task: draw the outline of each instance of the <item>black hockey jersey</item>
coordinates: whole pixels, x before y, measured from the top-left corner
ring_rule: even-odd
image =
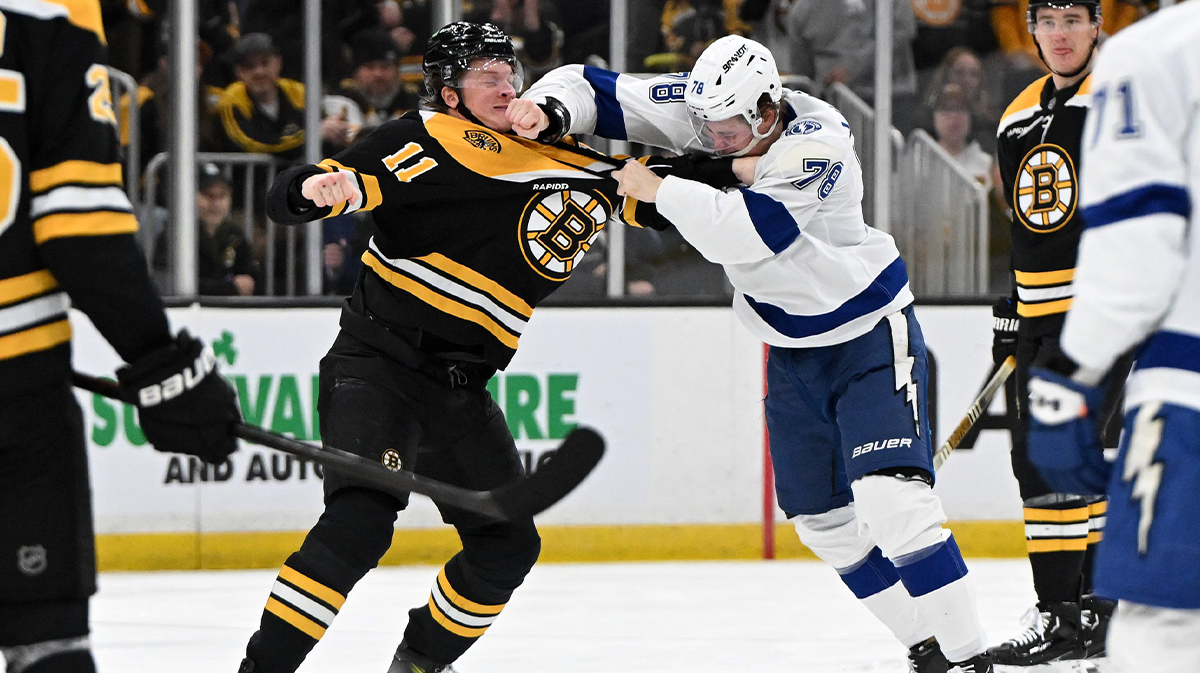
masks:
[[[604,176],[614,166],[609,158],[573,144],[546,145],[495,131],[443,113],[421,111],[384,124],[363,141],[319,165],[290,169],[279,176],[268,199],[268,212],[275,221],[294,223],[361,210],[373,210],[377,231],[363,257],[365,267],[352,303],[386,324],[424,330],[454,344],[478,348],[488,363],[503,369],[511,359],[535,306],[566,280],[611,216],[621,210],[615,181]],[[298,194],[303,179],[320,172],[347,171],[355,176],[363,198],[355,209],[346,204],[318,209]]]
[[[1078,207],[1080,145],[1087,111],[1090,104],[1090,74],[1075,85],[1060,91],[1055,88],[1052,77],[1048,75],[1032,83],[1009,106],[1003,116],[998,133],[998,160],[1006,199],[1013,212],[1012,237],[1012,256],[1015,275],[1017,308],[1024,326],[1031,329],[1040,323],[1060,325],[1062,315],[1070,308],[1077,247],[1084,226]],[[1037,321],[1046,316],[1054,316],[1051,320]]]
[[[10,397],[30,389],[69,381],[71,328],[66,313],[70,304],[82,309],[123,358],[130,361],[170,340],[166,318],[132,234],[138,227],[123,189],[116,126],[105,59],[101,11],[97,0],[0,0],[0,263],[0,397]]]

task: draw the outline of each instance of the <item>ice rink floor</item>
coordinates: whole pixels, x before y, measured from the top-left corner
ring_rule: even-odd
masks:
[[[905,671],[905,651],[855,599],[827,566],[808,561],[538,565],[488,633],[455,666],[459,673],[693,673],[772,672],[809,673]],[[247,639],[255,629],[275,573],[268,570],[123,573],[103,573],[92,613],[93,645],[101,673],[235,673]],[[385,673],[410,608],[427,600],[436,567],[384,567],[371,572],[352,593],[335,623],[302,667],[301,673]],[[1020,630],[1019,618],[1034,601],[1027,560],[968,560],[991,643],[1005,639]]]

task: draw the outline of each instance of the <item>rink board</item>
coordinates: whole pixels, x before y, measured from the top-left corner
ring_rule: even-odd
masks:
[[[515,361],[490,384],[531,469],[578,422],[598,428],[608,440],[608,452],[594,474],[570,497],[539,517],[547,560],[622,560],[654,558],[755,558],[762,554],[763,485],[762,348],[725,308],[616,308],[608,309],[540,309],[531,321]],[[88,437],[101,565],[112,568],[185,567],[251,567],[275,564],[296,546],[321,512],[320,480],[314,466],[247,444],[224,467],[207,469],[188,459],[155,452],[144,443],[131,408],[80,391]],[[319,440],[315,400],[317,364],[338,330],[336,309],[223,309],[194,307],[170,310],[173,327],[185,327],[214,345],[224,373],[236,384],[247,421],[305,440]],[[1023,554],[1019,496],[1008,466],[1006,432],[983,432],[974,448],[955,455],[939,475],[938,490],[965,550],[982,556]],[[917,313],[937,365],[935,438],[947,435],[979,388],[990,366],[990,310],[979,306],[920,306]],[[396,541],[385,563],[439,562],[454,552],[457,542],[430,502],[416,497],[398,522]],[[73,314],[76,368],[94,374],[112,373],[119,360],[81,314]],[[806,555],[785,521],[776,535],[780,557]]]

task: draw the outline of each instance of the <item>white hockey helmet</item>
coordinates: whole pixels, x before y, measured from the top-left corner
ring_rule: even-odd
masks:
[[[762,117],[758,105],[764,94],[775,104],[783,98],[783,88],[776,64],[770,51],[760,43],[737,35],[730,35],[716,40],[704,50],[690,74],[685,99],[697,137],[705,148],[721,156],[742,156],[773,131],[779,120],[778,113],[770,129],[763,133],[758,132]]]

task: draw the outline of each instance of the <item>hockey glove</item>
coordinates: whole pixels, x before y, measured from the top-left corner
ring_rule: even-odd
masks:
[[[673,176],[702,183],[718,189],[734,186],[740,183],[733,170],[733,157],[717,158],[702,155],[686,155],[678,157],[651,156],[647,158],[646,166],[660,177]]]
[[[1102,407],[1104,396],[1104,386],[1086,386],[1050,369],[1035,366],[1031,371],[1029,385],[1030,421],[1028,439],[1029,458],[1048,485],[1057,492],[1084,495],[1100,495],[1106,492],[1111,466],[1104,458],[1096,416]]]
[[[1009,357],[1016,355],[1019,323],[1019,316],[1016,311],[1011,297],[1002,297],[993,304],[993,341],[992,348],[993,362],[997,367]]]
[[[147,354],[136,362],[118,370],[117,376],[130,402],[138,407],[141,427],[147,439],[156,450],[194,455],[209,463],[221,463],[237,449],[237,440],[229,432],[229,425],[242,419],[234,390],[218,373],[213,351],[185,330],[181,330],[172,344]]]

